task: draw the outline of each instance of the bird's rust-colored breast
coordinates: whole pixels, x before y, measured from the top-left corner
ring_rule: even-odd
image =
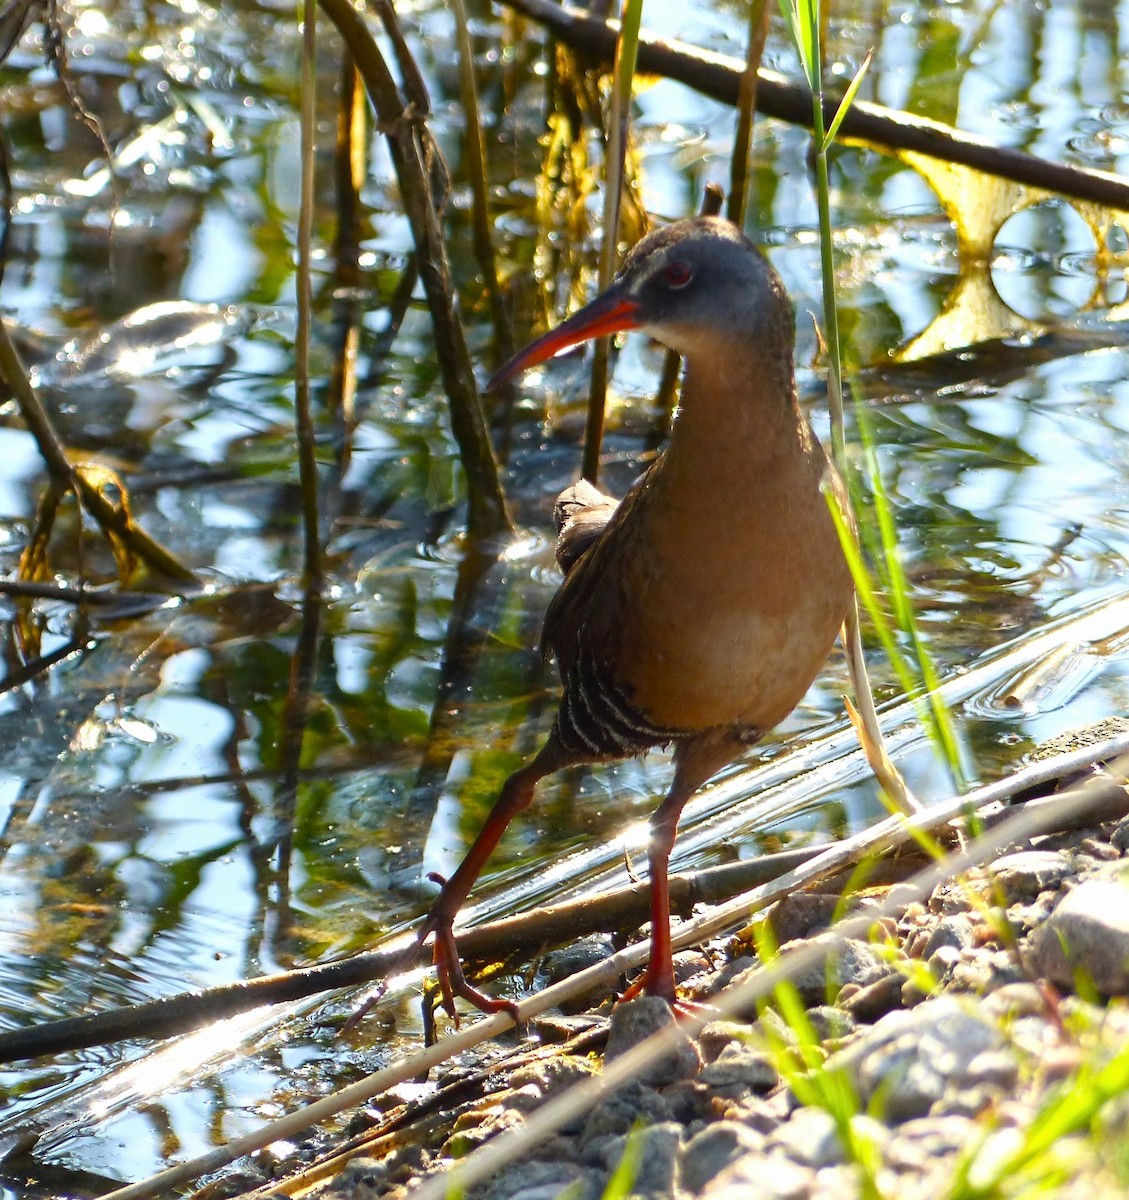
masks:
[[[851,591],[849,575],[820,485],[825,468],[823,455],[797,411],[788,410],[772,428],[757,428],[750,452],[718,445],[718,430],[686,413],[680,421],[669,452],[625,499],[596,545],[576,565],[547,616],[545,635],[567,681],[573,663],[590,675],[599,670],[654,727],[696,733],[712,728],[767,729],[778,723],[800,700],[825,661],[847,610]]]

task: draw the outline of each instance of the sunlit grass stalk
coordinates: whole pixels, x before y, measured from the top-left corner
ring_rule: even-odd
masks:
[[[606,187],[599,271],[599,285],[601,290],[607,287],[615,273],[632,93],[637,60],[643,5],[642,0],[623,0],[614,66],[606,160]],[[596,341],[587,414],[585,442],[582,463],[582,476],[592,482],[597,482],[603,433],[608,374],[609,339],[605,337]]]
[[[776,1008],[795,1040],[794,1046],[773,1029],[771,1022],[764,1020],[768,1003],[758,1003],[768,1051],[776,1068],[799,1103],[821,1109],[832,1118],[847,1159],[857,1169],[860,1200],[880,1200],[877,1178],[880,1165],[879,1154],[873,1142],[860,1134],[854,1118],[862,1113],[860,1097],[846,1069],[827,1069],[823,1040],[815,1030],[802,997],[794,982],[786,979],[776,985],[772,993]],[[766,966],[775,959],[779,950],[771,923],[762,920],[757,927],[755,939],[759,961]]]
[[[823,326],[828,355],[828,402],[831,424],[831,454],[843,479],[848,478],[845,425],[843,418],[843,378],[839,315],[835,294],[835,266],[828,163],[828,152],[860,86],[871,56],[867,54],[828,126],[823,117],[823,52],[821,32],[822,0],[780,0],[781,10],[791,32],[811,93],[812,134],[815,147],[816,201],[819,220],[819,257],[823,286]],[[843,643],[858,710],[852,716],[871,767],[888,798],[901,810],[911,811],[919,806],[884,748],[882,733],[865,664],[858,614],[857,601],[843,626]],[[873,619],[880,611],[873,601],[873,589],[868,582],[859,585],[865,575],[847,516],[834,514],[859,595]],[[897,669],[902,654],[893,637],[879,634]],[[835,513],[840,500],[828,493],[828,502]],[[896,558],[896,545],[884,545],[884,553]]]
[[[963,756],[950,711],[939,691],[941,682],[927,648],[922,641],[912,606],[909,583],[897,548],[898,539],[893,509],[884,485],[871,432],[862,408],[857,406],[855,412],[856,422],[863,448],[866,471],[871,487],[871,498],[882,550],[880,562],[897,626],[910,636],[927,702],[922,718],[935,744],[941,747],[956,789],[966,790],[968,780],[963,765]],[[912,674],[900,647],[895,647],[896,653],[889,655],[901,677]],[[868,605],[868,613],[873,617],[878,607]],[[913,690],[903,682],[903,687],[908,693]]]
[[[310,336],[312,321],[311,255],[314,198],[314,181],[316,142],[316,26],[317,0],[303,0],[299,120],[301,165],[297,239],[295,369],[295,413],[304,541],[304,567],[307,587],[316,587],[322,576],[322,557],[318,508],[318,473],[310,391]]]

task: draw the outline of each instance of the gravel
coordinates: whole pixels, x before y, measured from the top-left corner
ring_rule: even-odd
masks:
[[[1111,999],[1129,997],[1129,818],[1014,848],[987,867],[945,885],[869,941],[853,940],[797,983],[817,1041],[807,1046],[772,1007],[711,1023],[584,1114],[584,1118],[466,1194],[476,1200],[597,1200],[626,1154],[633,1163],[628,1194],[652,1200],[856,1200],[866,1194],[928,1200],[945,1195],[959,1169],[990,1195],[1054,1089],[1070,1084],[1087,1064],[1100,1063],[1129,1042],[1129,1014]],[[598,1056],[569,1055],[547,1046],[544,1059],[500,1075],[493,1091],[454,1110],[441,1133],[421,1127],[418,1143],[402,1132],[388,1154],[355,1160],[318,1194],[325,1200],[409,1200],[416,1183],[506,1129],[518,1127],[548,1099],[600,1069]],[[1055,1144],[1065,1174],[1058,1195],[1077,1199],[1124,1194],[1124,1186],[1086,1137],[1063,1137]],[[605,1058],[613,1059],[673,1019],[665,1002],[646,997],[610,1008]],[[789,897],[771,917],[779,934],[800,938],[825,925],[839,898],[820,892]],[[687,993],[705,1001],[716,987],[756,967],[749,959],[725,963],[727,946],[712,946],[716,965],[692,980]],[[1129,1101],[1116,1099],[1096,1114],[1094,1125],[1118,1143],[1129,1128]]]

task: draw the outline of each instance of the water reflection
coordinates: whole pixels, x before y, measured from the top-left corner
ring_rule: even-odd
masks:
[[[291,82],[277,67],[295,35],[270,9],[203,10],[180,28],[133,31],[129,13],[108,8],[106,29],[79,17],[72,54],[88,102],[134,151],[114,184],[99,177],[101,147],[36,80],[31,53],[8,74],[19,207],[4,302],[48,355],[71,338],[94,337],[149,303],[235,304],[238,321],[213,333],[215,377],[185,378],[185,361],[153,363],[112,397],[62,387],[56,399],[72,445],[113,459],[149,529],[207,572],[213,591],[141,616],[97,616],[80,653],[0,696],[0,803],[6,816],[0,895],[0,1012],[11,1025],[146,999],[347,951],[410,921],[422,910],[421,870],[448,871],[486,812],[501,778],[541,737],[552,713],[552,686],[534,651],[542,612],[556,585],[546,533],[552,496],[576,473],[580,364],[557,362],[508,414],[508,484],[524,539],[496,559],[473,561],[458,535],[459,476],[384,151],[374,147],[362,245],[355,407],[318,418],[332,558],[299,761],[284,756],[303,606],[292,425],[292,248],[296,178]],[[1120,248],[1103,266],[1071,237],[1007,227],[973,264],[918,173],[867,151],[842,150],[835,164],[847,325],[860,358],[859,387],[898,524],[924,634],[942,676],[959,681],[986,653],[1122,590],[1126,571],[1126,357]],[[1118,37],[1129,25],[1129,5],[905,6],[838,5],[832,60],[847,66],[873,41],[880,52],[864,86],[876,100],[946,119],[998,141],[1119,170],[1129,138]],[[149,1075],[174,1093],[136,1108],[152,1059],[121,1086],[111,1124],[91,1120],[42,1152],[69,1165],[132,1176],[207,1147],[297,1093],[389,1051],[372,1027],[347,1044],[332,1043],[317,1011],[288,1025],[283,1049],[250,1019],[204,1073]],[[737,772],[695,806],[675,867],[752,854],[781,831],[834,837],[875,812],[874,789],[855,761],[833,766],[831,783],[799,771],[829,758],[845,675],[837,660],[785,728],[796,750],[758,749],[759,777]],[[628,837],[664,789],[669,765],[659,756],[546,784],[536,807],[515,823],[475,896],[477,917],[612,880]],[[984,777],[1000,772],[1035,741],[1125,706],[1124,634],[1115,620],[958,697],[960,732]],[[524,286],[542,307],[586,281],[585,207],[565,188],[546,207],[571,219],[549,232],[532,177],[540,162],[542,82],[483,62],[483,81],[495,119],[493,169],[513,261],[554,265],[550,278]],[[768,124],[759,132],[753,219],[798,302],[805,389],[820,421],[811,322],[818,291],[804,135]],[[731,115],[666,83],[640,98],[640,175],[646,206],[670,216],[689,208],[727,150]],[[658,357],[638,339],[619,355],[607,479],[620,492],[640,468],[649,436],[665,419],[649,405]],[[11,1119],[52,1105],[145,1049],[131,1046],[3,1071]],[[11,566],[43,482],[31,444],[14,421],[0,432],[4,564]],[[457,184],[460,154],[446,9],[427,5],[412,12]],[[473,264],[459,203],[450,217],[473,343],[487,351]],[[43,602],[20,608],[48,653],[77,631],[72,608]],[[904,733],[912,785],[926,796],[948,785],[918,731]],[[60,575],[107,568],[71,526],[52,546]],[[14,601],[3,600],[9,666],[22,662]],[[317,346],[318,381],[334,370],[337,325]],[[739,39],[745,17],[711,9],[708,27]],[[701,16],[670,7],[656,14],[668,33]],[[501,31],[493,18],[475,34],[484,55]],[[319,227],[331,227],[333,196],[319,194]],[[893,679],[875,656],[879,691],[894,695]],[[756,788],[796,778],[764,802]],[[322,313],[338,302],[326,272]],[[779,38],[769,56],[787,66]]]

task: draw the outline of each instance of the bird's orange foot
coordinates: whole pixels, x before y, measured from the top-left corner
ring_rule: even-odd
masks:
[[[663,998],[673,1007],[676,1002],[675,984],[672,965],[657,969],[651,963],[644,971],[617,999],[618,1003],[628,1002],[644,994]]]
[[[677,1018],[705,1021],[716,1019],[720,1014],[712,1005],[704,1004],[678,997],[676,993],[673,972],[673,964],[669,971],[661,970],[655,971],[649,966],[638,979],[617,997],[617,1003],[623,1003],[636,998],[643,994],[661,997],[666,1000]]]
[[[433,961],[437,972],[438,1005],[446,1010],[458,1029],[459,1019],[455,1002],[456,996],[463,999],[485,1014],[490,1015],[505,1011],[516,1024],[520,1024],[517,1002],[490,997],[471,985],[464,977],[451,922],[433,918],[428,921],[420,936],[424,938],[430,933],[434,933]],[[429,1045],[435,1041],[434,1005],[425,1003],[425,1042]]]

